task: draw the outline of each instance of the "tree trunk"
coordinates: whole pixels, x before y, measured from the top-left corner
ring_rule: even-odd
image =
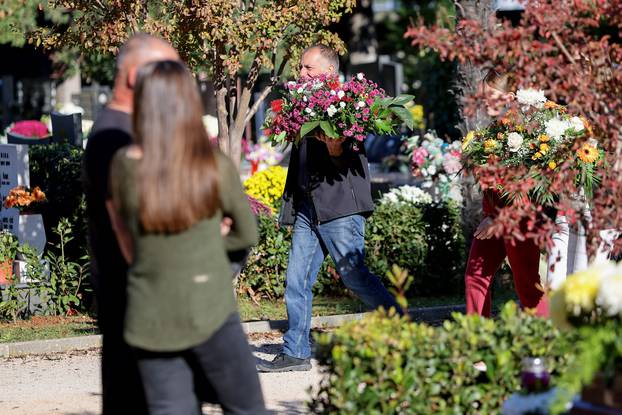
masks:
[[[228,121],[228,113],[226,99],[228,92],[227,88],[223,86],[216,92],[218,125],[218,141],[220,149],[226,154],[229,155],[231,149],[229,132]]]
[[[463,188],[464,204],[462,214],[463,229],[466,243],[470,246],[474,232],[482,218],[482,197],[479,187],[472,176],[467,176],[463,181]],[[458,66],[458,77],[456,83],[457,95],[462,102],[463,97],[475,94],[485,75],[484,69],[468,62]],[[490,0],[459,0],[455,2],[458,19],[467,19],[478,20],[484,27],[488,27],[490,17],[493,12]],[[462,132],[463,136],[469,131],[486,126],[490,121],[484,107],[471,116],[466,116],[464,112],[464,103],[459,101],[462,123],[456,127]]]

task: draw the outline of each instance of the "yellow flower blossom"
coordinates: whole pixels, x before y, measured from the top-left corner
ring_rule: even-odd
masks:
[[[550,137],[549,136],[545,134],[541,134],[539,137],[539,141],[545,143],[543,142],[548,142],[550,141]]]
[[[592,163],[596,161],[599,157],[599,153],[597,148],[587,143],[582,145],[582,147],[577,150],[577,154],[580,159],[584,162],[588,163]]]
[[[244,182],[244,186],[247,194],[267,205],[274,208],[282,196],[285,185],[287,171],[285,168],[278,166],[273,166],[269,168],[258,172],[253,175]]]
[[[542,154],[546,154],[549,151],[550,147],[548,144],[544,143],[541,143],[539,149],[540,147],[540,151]]]
[[[463,140],[462,145],[462,150],[466,150],[466,149],[474,138],[475,138],[475,132],[470,130]]]
[[[557,166],[556,162],[555,161],[551,161],[548,163],[548,167],[550,170],[554,170]]]
[[[484,151],[488,153],[490,153],[494,152],[495,148],[497,147],[498,141],[493,139],[489,139],[484,141]]]
[[[591,312],[595,306],[595,301],[600,285],[600,268],[596,267],[591,267],[584,271],[579,272],[569,276],[562,286],[564,291],[567,310],[577,317],[583,312]]]
[[[532,160],[537,160],[541,158],[542,158],[543,154],[542,153],[538,151],[539,152],[537,152],[532,156]]]

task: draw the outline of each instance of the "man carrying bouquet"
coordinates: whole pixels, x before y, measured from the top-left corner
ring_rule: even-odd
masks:
[[[264,372],[306,371],[311,369],[310,356],[310,333],[312,298],[312,287],[326,255],[330,255],[344,284],[349,288],[369,307],[399,308],[393,297],[385,288],[378,277],[372,274],[364,264],[364,233],[365,219],[373,210],[368,163],[363,149],[354,150],[352,138],[330,138],[320,132],[314,137],[303,139],[299,145],[293,146],[279,220],[280,225],[293,225],[293,235],[287,270],[285,296],[289,327],[284,336],[283,351],[271,361],[259,364],[258,370]],[[323,45],[315,45],[304,51],[301,60],[301,78],[311,78],[323,75],[337,74],[339,63],[337,52]]]

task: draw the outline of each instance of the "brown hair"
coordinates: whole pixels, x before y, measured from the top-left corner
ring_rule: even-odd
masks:
[[[145,65],[139,71],[134,100],[133,122],[135,143],[142,147],[143,155],[138,173],[139,191],[139,215],[142,226],[147,231],[161,233],[172,233],[185,230],[201,219],[213,216],[220,206],[218,191],[218,172],[215,155],[202,121],[202,104],[194,78],[184,64],[176,61],[160,61]]]

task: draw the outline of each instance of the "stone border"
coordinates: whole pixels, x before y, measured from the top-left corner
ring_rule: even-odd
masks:
[[[101,347],[102,341],[102,335],[87,335],[67,338],[9,343],[0,343],[0,358],[9,358],[32,355],[41,355],[91,349]],[[452,305],[446,306],[418,308],[409,310],[409,314],[413,317],[413,321],[424,322],[434,324],[450,317],[452,312],[465,312],[465,305]],[[312,317],[311,328],[328,328],[340,326],[348,322],[362,319],[366,313],[347,314]],[[266,320],[262,321],[242,322],[243,329],[247,334],[264,333],[274,331],[284,331],[287,327],[287,320]]]

